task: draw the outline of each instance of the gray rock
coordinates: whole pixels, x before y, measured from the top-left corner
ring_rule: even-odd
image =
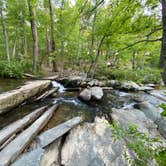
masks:
[[[150,119],[155,123],[157,123],[161,118],[161,116],[159,110],[154,106],[148,102],[144,101],[146,102],[142,102],[134,105],[135,108],[139,109]]]
[[[59,159],[60,153],[61,139],[58,139],[48,146],[46,148],[40,160],[40,166],[60,166],[60,157]]]
[[[79,95],[79,99],[80,98],[85,101],[90,101],[91,99],[92,94],[91,96],[91,90],[90,90],[86,88],[87,89],[85,89],[82,91],[81,92]]]
[[[30,152],[24,154],[13,163],[12,166],[39,166],[40,161],[42,156],[44,152],[44,149],[40,148],[38,148]]]
[[[101,100],[104,94],[103,95],[103,91],[102,88],[98,87],[93,87],[91,88],[91,92],[92,98],[93,98],[97,100]]]
[[[91,87],[93,88],[88,88],[87,90],[87,88],[82,91],[79,95],[79,99],[80,98],[85,101],[96,100],[101,100],[104,94],[103,93],[103,92],[102,88],[98,87]]]
[[[124,81],[126,82],[122,82],[120,88],[120,89],[130,91],[135,91],[139,90],[140,86],[139,88],[139,85],[132,81]]]
[[[112,109],[112,115],[111,113],[113,120],[114,120],[119,122],[121,126],[125,127],[132,124],[135,124],[140,132],[145,133],[151,137],[154,137],[160,135],[160,134],[157,129],[157,126],[152,120],[145,116],[145,114],[139,110],[135,109],[128,110],[118,109]],[[162,140],[163,140],[162,136],[161,139]]]
[[[107,124],[108,122],[104,119],[102,119],[96,118],[95,123],[86,123],[82,126],[79,126],[71,131],[66,140],[64,145],[63,146],[61,156],[61,164],[67,166],[111,166],[127,166],[128,164],[126,160],[125,160],[123,156],[123,152],[126,150],[125,145],[123,141],[114,141],[111,137],[111,131],[108,127]]]
[[[166,118],[164,118],[158,122],[158,129],[161,135],[166,139]]]

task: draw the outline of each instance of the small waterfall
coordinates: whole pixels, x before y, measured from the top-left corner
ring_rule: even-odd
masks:
[[[65,87],[61,84],[55,81],[52,81],[52,86],[56,88],[58,87],[58,92],[60,93],[64,93],[65,91]]]

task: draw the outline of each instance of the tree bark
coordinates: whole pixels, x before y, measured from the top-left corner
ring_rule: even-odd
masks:
[[[162,42],[160,56],[159,68],[163,68],[165,67],[166,59],[166,0],[162,0],[161,2],[162,6],[162,24],[163,28],[162,37]]]
[[[35,73],[37,70],[38,53],[38,40],[37,27],[35,17],[35,10],[32,4],[31,0],[28,0],[28,4],[30,19],[31,27],[33,42],[33,69]]]
[[[49,4],[50,18],[50,22],[51,36],[51,53],[54,53],[55,55],[55,50],[56,48],[55,44],[55,40],[54,36],[55,38],[54,33],[54,18],[53,11],[52,2],[53,1],[49,0]],[[58,71],[57,64],[54,56],[53,65],[53,70],[54,72]]]
[[[105,34],[101,39],[99,44],[98,47],[96,54],[96,56],[94,62],[92,63],[91,64],[87,74],[89,78],[90,77],[94,77],[95,72],[97,64],[98,59],[100,54],[101,48],[106,37]]]
[[[54,111],[57,109],[58,105],[55,105],[50,108],[41,116],[29,127],[25,130],[19,135],[3,149],[0,153],[0,165],[6,166],[9,165],[16,160],[16,159],[25,149],[32,141],[37,135],[45,126],[53,115]]]
[[[9,46],[8,35],[6,30],[6,26],[3,13],[3,2],[4,1],[0,0],[0,11],[1,21],[3,33],[5,42],[6,54],[8,62],[10,63],[10,59]]]
[[[1,134],[0,141],[0,145],[2,144],[14,134],[16,134],[23,129],[28,125],[34,121],[36,119],[45,111],[46,107],[44,107],[46,106],[42,107],[34,111],[28,115],[23,118],[18,120],[15,122],[14,122],[6,127],[4,129],[0,130],[0,136]]]
[[[166,0],[162,0],[161,2],[162,6],[162,28],[163,30],[162,35],[162,39],[161,50],[160,55],[159,68],[164,69],[163,73],[161,74],[162,76],[163,81],[166,86]]]

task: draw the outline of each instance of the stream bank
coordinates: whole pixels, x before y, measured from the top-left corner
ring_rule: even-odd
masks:
[[[141,107],[136,109],[134,105],[146,101],[151,105],[150,110],[153,108],[160,113],[162,110],[157,107],[161,103],[165,103],[165,101],[143,91],[130,92],[114,89],[104,90],[104,95],[101,101],[86,103],[77,98],[79,91],[65,91],[64,87],[56,82],[52,82],[53,86],[55,87],[59,86],[59,92],[56,92],[54,95],[37,102],[25,103],[15,108],[10,112],[0,115],[1,127],[2,128],[14,121],[23,117],[31,112],[35,109],[45,105],[49,105],[58,103],[61,104],[49,122],[45,127],[43,131],[50,129],[74,117],[78,116],[83,118],[83,124],[76,127],[62,137],[58,139],[44,149],[35,149],[28,153],[26,153],[14,164],[22,166],[27,165],[26,162],[31,161],[30,166],[33,162],[37,165],[67,165],[72,166],[82,163],[82,166],[91,165],[111,165],[128,165],[123,155],[124,149],[127,149],[122,142],[113,142],[111,135],[113,135],[107,126],[107,123],[113,120],[119,121],[123,127],[127,122],[138,125],[140,132],[150,133],[154,136],[159,135],[158,127],[141,109]],[[159,90],[155,91],[152,92],[158,93],[163,95],[164,90],[162,91]],[[165,139],[160,135],[162,141],[164,142],[162,146],[165,147]],[[40,159],[40,164],[37,159]]]

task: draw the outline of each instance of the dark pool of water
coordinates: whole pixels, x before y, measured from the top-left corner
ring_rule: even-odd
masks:
[[[4,79],[0,78],[0,93],[15,89],[19,87],[24,84],[26,80],[22,79]]]
[[[111,110],[112,107],[120,108],[127,104],[128,103],[130,103],[130,98],[129,96],[121,97],[119,96],[119,92],[110,90],[111,91],[106,91],[104,92],[104,96],[102,100],[98,102],[88,103],[88,104],[81,101],[77,98],[78,94],[78,92],[68,92],[57,94],[57,96],[45,99],[43,101],[24,104],[23,104],[16,108],[2,115],[0,115],[0,129],[17,120],[32,112],[34,110],[40,107],[45,105],[49,105],[57,103],[59,103],[59,107],[55,112],[53,116],[45,128],[46,129],[54,127],[59,124],[65,121],[77,116],[81,116],[85,122],[93,122],[96,115],[101,116],[104,114],[108,114]]]

